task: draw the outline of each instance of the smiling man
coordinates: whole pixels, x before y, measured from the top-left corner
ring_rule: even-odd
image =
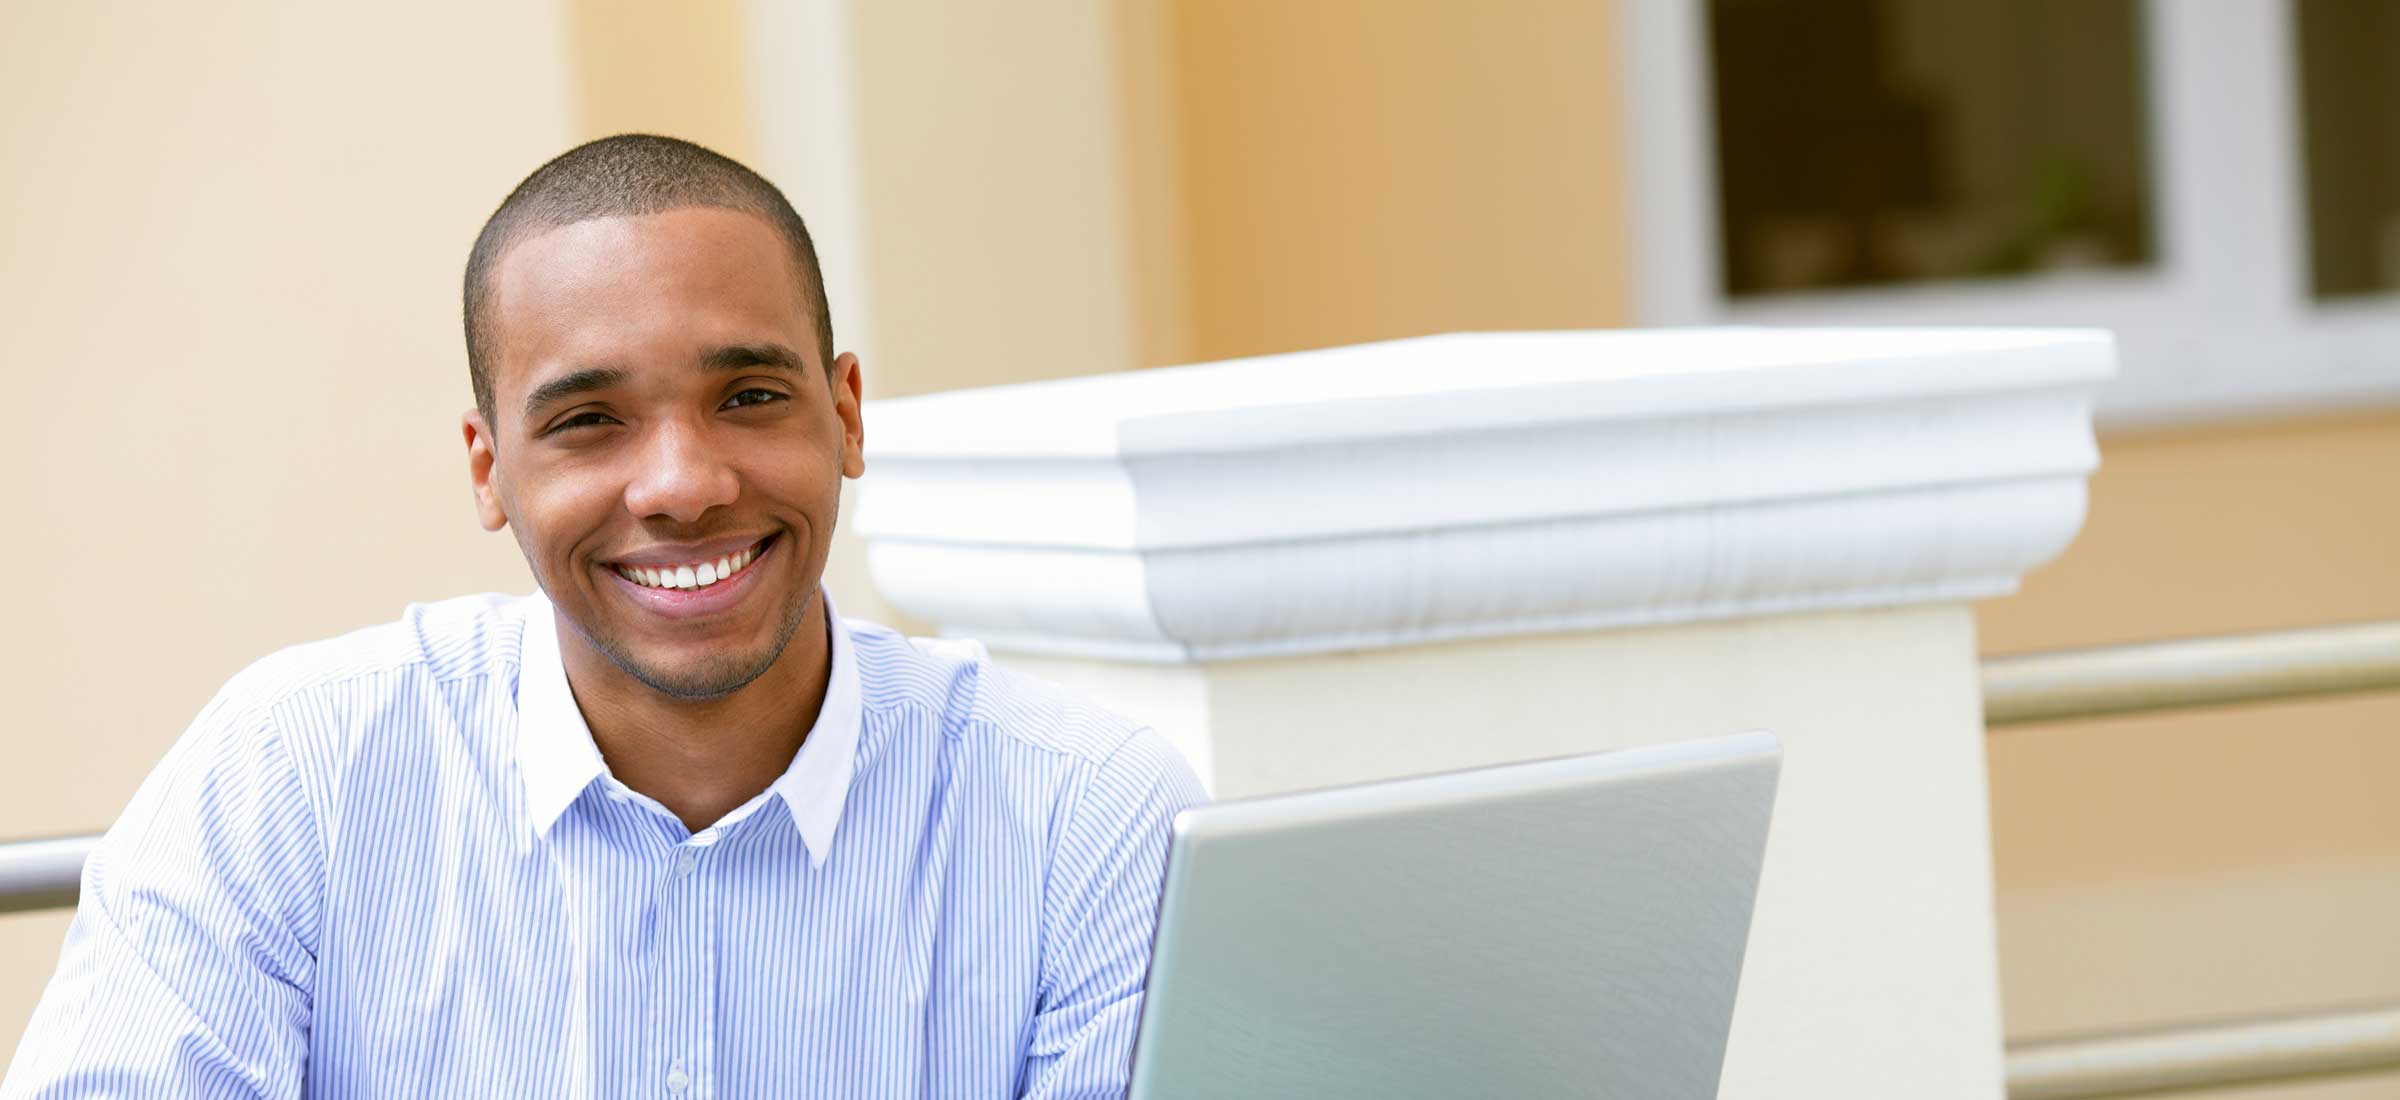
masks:
[[[1154,733],[991,666],[974,646],[911,641],[837,615],[821,588],[843,478],[863,474],[859,362],[835,351],[818,265],[804,224],[773,186],[737,163],[680,140],[623,135],[572,149],[525,179],[484,227],[466,266],[465,328],[476,401],[463,430],[480,521],[515,534],[542,594],[417,604],[398,622],[272,655],[229,682],[148,780],[90,861],[62,960],[0,1090],[6,1097],[1118,1097],[1124,1092],[1170,818],[1202,796],[1188,769]]]

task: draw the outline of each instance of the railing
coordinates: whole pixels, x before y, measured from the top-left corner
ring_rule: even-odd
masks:
[[[2400,622],[2381,622],[1992,658],[1984,662],[1982,680],[1987,727],[2400,688]]]
[[[2002,657],[1985,661],[1982,678],[1987,725],[1994,727],[2150,711],[2400,688],[2400,621]],[[2009,1100],[2086,1100],[2400,1069],[2400,1006],[2020,1045],[2007,1052],[2006,1070]],[[73,906],[82,862],[98,837],[80,836],[0,844],[0,913]]]
[[[98,836],[80,836],[0,843],[0,913],[71,907],[76,904],[82,863]]]
[[[1981,672],[1986,724],[1993,727],[2400,688],[2400,622],[2384,622],[1987,658]],[[2400,1070],[2400,1006],[2017,1045],[2007,1052],[2008,1100],[2084,1100],[2296,1080],[2330,1075]]]
[[[2010,1049],[2007,1059],[2008,1100],[2081,1100],[2285,1081],[2342,1074],[2372,1072],[2400,1067],[2400,1006],[2027,1045]]]

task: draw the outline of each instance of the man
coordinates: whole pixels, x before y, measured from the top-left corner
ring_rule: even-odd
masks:
[[[463,418],[475,505],[486,528],[513,530],[542,594],[413,605],[399,622],[271,655],[230,682],[148,780],[90,861],[64,955],[0,1091],[8,1097],[1116,1097],[1124,1092],[1171,815],[1202,797],[1186,765],[1152,732],[992,667],[975,646],[916,642],[838,617],[820,589],[843,479],[863,474],[859,361],[836,354],[813,245],[781,193],[741,165],[683,141],[626,135],[574,148],[525,179],[486,224],[466,266],[464,323],[477,407]]]

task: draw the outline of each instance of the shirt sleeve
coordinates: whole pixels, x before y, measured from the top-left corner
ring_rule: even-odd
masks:
[[[1174,815],[1207,799],[1185,760],[1156,733],[1144,729],[1129,737],[1088,779],[1062,835],[1044,898],[1045,945],[1042,984],[1026,1054],[1025,1100],[1119,1100],[1129,1087],[1131,1055],[1152,945],[1157,906]]]
[[[162,761],[85,864],[78,906],[54,977],[43,994],[0,1089],[0,1099],[120,1097],[293,1098],[303,1092],[323,864],[316,820],[287,752],[261,707],[243,705],[230,684]]]

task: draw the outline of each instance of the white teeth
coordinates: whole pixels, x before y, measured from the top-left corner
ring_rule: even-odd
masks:
[[[688,589],[708,586],[728,578],[748,566],[757,556],[756,548],[752,548],[708,562],[672,567],[628,566],[616,567],[619,574],[636,583],[655,588]]]

